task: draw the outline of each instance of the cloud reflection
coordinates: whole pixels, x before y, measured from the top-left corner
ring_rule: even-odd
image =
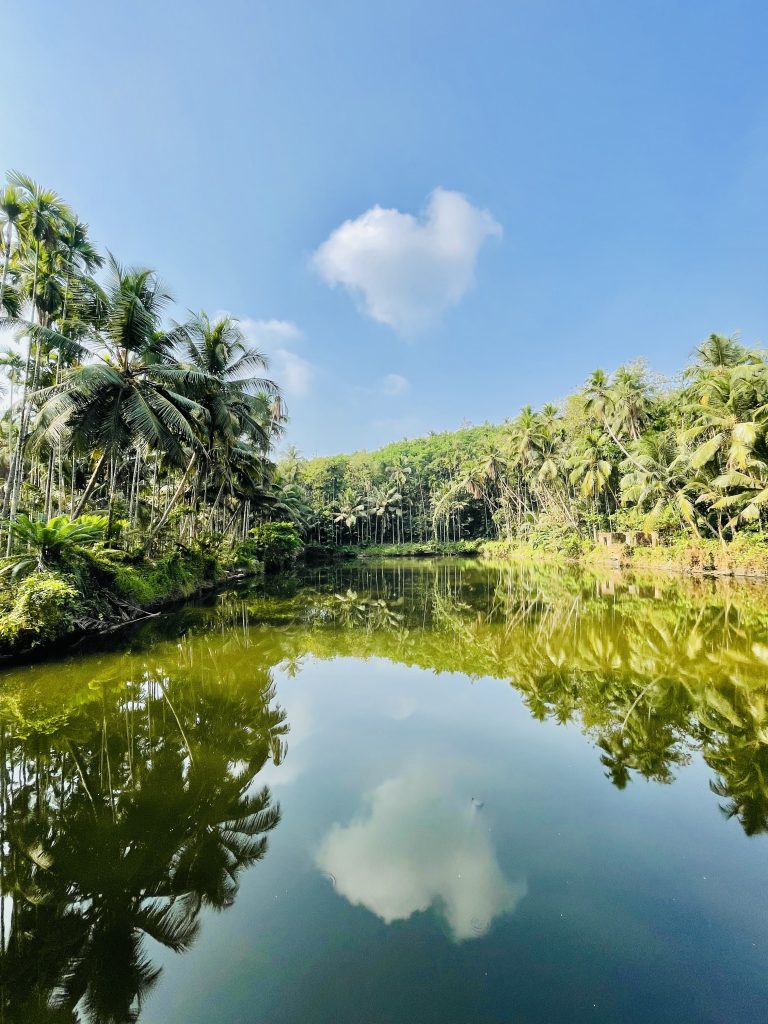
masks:
[[[527,892],[526,881],[509,882],[501,871],[485,820],[485,812],[472,803],[446,791],[446,782],[421,770],[413,770],[379,785],[369,797],[367,814],[345,826],[334,825],[321,844],[316,857],[317,868],[334,878],[337,891],[354,905],[363,906],[387,923],[408,918],[415,913],[434,906],[442,915],[456,942],[483,936],[498,915],[512,912]]]

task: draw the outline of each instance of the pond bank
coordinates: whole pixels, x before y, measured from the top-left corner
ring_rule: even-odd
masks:
[[[768,544],[738,538],[735,542],[723,544],[715,540],[684,541],[664,546],[631,548],[626,545],[586,545],[581,551],[535,548],[499,541],[486,542],[480,546],[480,554],[484,559],[502,561],[538,560],[652,572],[721,578],[768,580]]]
[[[156,561],[145,560],[132,564],[99,564],[90,559],[66,571],[36,571],[4,590],[0,596],[0,664],[9,664],[45,656],[53,650],[76,647],[89,639],[103,636],[154,617],[178,604],[206,593],[257,576],[263,569],[260,563],[246,566],[223,566],[216,558],[191,551],[178,550]]]

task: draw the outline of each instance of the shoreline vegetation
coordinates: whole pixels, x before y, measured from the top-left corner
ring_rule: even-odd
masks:
[[[313,544],[387,556],[477,552],[492,558],[566,559],[576,562],[690,574],[768,577],[768,368],[765,351],[744,346],[738,338],[712,334],[694,349],[691,362],[673,379],[663,379],[638,360],[610,373],[596,369],[579,389],[561,401],[535,409],[526,405],[517,416],[495,426],[489,423],[392,443],[377,451],[308,459],[292,448],[277,465],[283,492],[304,523],[305,534]]]
[[[493,562],[555,562],[627,570],[646,570],[650,572],[702,576],[745,578],[768,581],[768,552],[763,553],[751,543],[743,544],[738,541],[725,544],[704,539],[697,541],[683,540],[671,545],[652,547],[635,547],[615,537],[610,544],[586,546],[580,554],[574,554],[573,549],[540,548],[508,541],[471,540],[456,542],[435,542],[374,545],[363,547],[348,546],[334,549],[339,557],[353,559],[457,558],[476,558]]]
[[[58,194],[18,172],[10,172],[0,194],[0,326],[9,344],[0,354],[0,656],[21,654],[60,642],[63,637],[109,629],[238,574],[272,570],[301,545],[300,537],[278,493],[274,446],[284,431],[286,413],[279,385],[269,378],[267,358],[249,344],[234,318],[190,311],[181,322],[169,317],[170,295],[157,273],[147,267],[125,267],[108,251],[101,252],[89,237],[88,227]]]
[[[87,226],[56,193],[13,171],[0,195],[0,326],[10,343],[0,356],[0,658],[27,654],[76,635],[109,630],[220,583],[261,572],[280,572],[301,557],[309,564],[346,558],[460,556],[539,560],[555,559],[703,575],[768,576],[768,363],[764,352],[714,333],[695,349],[691,363],[673,380],[660,379],[640,361],[592,373],[582,387],[559,403],[525,407],[513,419],[393,443],[377,451],[305,460],[292,446],[276,456],[288,420],[279,385],[268,377],[268,360],[251,346],[234,318],[189,312],[180,322],[169,317],[170,295],[153,269],[125,266],[91,242]]]

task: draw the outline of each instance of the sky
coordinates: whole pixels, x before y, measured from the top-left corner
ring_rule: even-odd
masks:
[[[663,375],[674,375],[708,333],[738,333],[750,346],[768,339],[768,69],[768,6],[761,0],[442,0],[239,0],[109,3],[98,0],[28,0],[13,7],[13,44],[3,47],[4,87],[0,93],[0,169],[19,169],[61,194],[90,226],[92,237],[125,263],[151,266],[171,288],[179,319],[188,310],[227,311],[239,318],[249,342],[269,352],[272,375],[284,386],[290,417],[287,438],[307,456],[376,447],[391,440],[514,416],[521,406],[562,399],[599,366],[608,369],[642,356]]]

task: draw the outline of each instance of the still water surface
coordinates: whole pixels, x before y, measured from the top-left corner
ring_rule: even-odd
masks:
[[[0,1019],[4,1022],[103,1022],[261,1024],[735,1024],[768,1021],[768,592],[755,587],[439,561],[335,566],[261,588],[232,592],[157,620],[102,650],[6,672],[0,677],[0,711],[3,910]]]

